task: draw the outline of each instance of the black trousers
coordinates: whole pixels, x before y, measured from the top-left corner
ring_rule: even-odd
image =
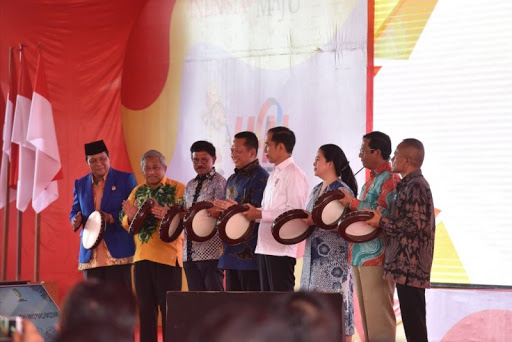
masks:
[[[288,256],[279,256],[265,255],[257,254],[260,277],[260,283],[261,291],[280,291],[293,292],[295,283],[294,268],[296,263],[296,259]]]
[[[162,318],[162,329],[165,342],[166,324],[166,295],[167,291],[177,291],[181,290],[182,278],[182,270],[179,266],[174,267],[145,260],[134,263],[134,280],[139,312],[140,330],[140,342],[157,342],[157,329],[158,309],[159,307]]]
[[[418,288],[406,285],[396,284],[396,287],[399,300],[402,318],[407,341],[412,342],[428,342],[426,319],[425,290],[424,288]]]
[[[189,291],[224,291],[223,281],[224,279],[224,274],[218,267],[218,260],[204,260],[200,261],[188,261],[184,262],[184,268],[187,280]]]
[[[260,282],[259,271],[253,270],[226,270],[226,291],[261,291]]]
[[[85,280],[96,279],[102,282],[114,282],[122,284],[130,288],[132,287],[131,264],[126,264],[124,265],[117,265],[101,267],[94,268],[88,269],[83,271],[83,275]]]

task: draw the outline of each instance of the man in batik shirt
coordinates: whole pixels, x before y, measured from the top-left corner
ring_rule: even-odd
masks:
[[[408,341],[421,342],[428,342],[426,322],[425,289],[430,287],[430,277],[433,258],[435,230],[435,214],[432,195],[429,184],[422,175],[421,167],[424,159],[424,146],[418,139],[405,139],[396,148],[392,162],[392,171],[401,174],[402,179],[397,186],[396,201],[392,203],[390,217],[384,217],[378,212],[374,210],[374,217],[367,222],[375,227],[381,227],[386,237],[386,253],[384,269],[384,275],[387,280],[395,282],[399,299],[402,319],[406,336]]]
[[[218,268],[218,261],[222,251],[222,242],[217,234],[207,241],[202,242],[192,241],[185,232],[185,242],[183,252],[184,267],[189,290],[194,291],[223,291],[224,288],[223,283],[224,276],[222,271]],[[224,177],[216,172],[214,165],[216,160],[216,149],[210,142],[204,141],[197,141],[192,144],[190,149],[193,166],[198,175],[187,183],[184,200],[186,209],[190,207],[196,203],[202,201],[213,201],[224,197],[226,181]]]
[[[261,202],[268,177],[268,172],[261,167],[257,158],[258,154],[259,141],[253,132],[245,131],[235,135],[231,149],[231,157],[235,165],[235,173],[228,178],[226,189],[226,200],[219,200],[215,202],[217,208],[221,211],[234,204],[240,204],[249,203],[257,208],[261,207]],[[224,243],[224,251],[219,261],[219,268],[226,270],[226,291],[260,291],[260,283],[258,267],[255,251],[258,233],[259,223],[255,223],[254,229],[247,241],[235,246]]]
[[[377,239],[363,243],[349,243],[349,262],[352,266],[365,337],[365,341],[395,341],[396,331],[396,319],[393,306],[395,285],[392,281],[383,279],[383,267],[385,255],[385,247],[383,233]],[[389,158],[392,150],[390,137],[382,132],[374,131],[363,136],[363,140],[360,151],[359,156],[364,167],[370,171],[370,177],[363,187],[358,200],[345,192],[345,197],[339,201],[351,210],[364,210],[381,209],[384,216],[388,215],[391,204],[394,200],[396,185],[399,180],[399,176],[392,173]]]

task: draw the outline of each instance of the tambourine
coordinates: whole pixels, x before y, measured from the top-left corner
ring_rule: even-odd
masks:
[[[138,210],[136,214],[130,224],[129,229],[129,234],[135,235],[139,233],[143,226],[149,215],[152,215],[151,208],[155,205],[155,201],[151,198],[147,198]]]
[[[337,228],[339,219],[342,217],[345,212],[345,207],[338,200],[345,197],[344,193],[338,190],[332,190],[326,192],[318,198],[314,205],[312,212],[312,219],[316,226],[323,229],[330,230]]]
[[[368,211],[355,211],[347,214],[339,221],[338,228],[338,232],[341,237],[346,240],[350,242],[356,243],[367,242],[372,240],[378,237],[381,231],[381,228],[376,228],[364,222],[375,216],[372,212]]]
[[[298,243],[304,240],[311,235],[315,227],[313,226],[309,226],[302,220],[308,217],[308,215],[303,209],[294,209],[285,212],[276,218],[271,227],[271,231],[276,241],[282,244],[289,245]]]
[[[242,214],[250,208],[243,205],[232,205],[221,213],[217,221],[217,230],[218,230],[220,239],[228,245],[237,245],[246,241],[251,238],[255,223],[254,221],[250,221]]]
[[[216,227],[217,219],[209,216],[207,210],[213,207],[213,203],[206,201],[201,201],[191,206],[186,212],[184,219],[184,226],[186,230],[188,238],[194,241],[201,242],[207,241],[213,237],[216,233]]]
[[[103,213],[99,211],[93,211],[89,216],[83,229],[82,240],[82,244],[85,249],[93,249],[97,247],[102,240],[106,227],[106,222],[105,217]]]
[[[160,239],[165,242],[171,242],[177,239],[180,235],[184,228],[183,224],[183,220],[181,219],[180,214],[186,211],[182,205],[178,205],[174,204],[166,212],[163,217],[160,223],[159,232]]]

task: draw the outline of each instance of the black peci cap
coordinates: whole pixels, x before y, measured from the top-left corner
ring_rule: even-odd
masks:
[[[85,152],[85,157],[97,154],[104,152],[108,154],[108,150],[103,140],[98,140],[100,141],[95,141],[90,143],[86,143],[84,146]]]

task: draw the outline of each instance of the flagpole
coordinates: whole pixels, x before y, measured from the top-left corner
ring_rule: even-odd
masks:
[[[34,248],[34,282],[39,282],[39,276],[40,254],[40,213],[36,212],[35,219],[35,225]],[[42,45],[40,41],[38,44],[38,50],[39,54],[41,53],[41,49]],[[37,66],[39,69],[39,60],[38,62],[38,66]]]
[[[2,264],[1,275],[0,279],[4,281],[6,280],[7,264],[7,260],[8,252],[7,254],[8,240],[9,218],[10,197],[9,176],[9,171],[10,165],[9,158],[3,158],[6,163],[6,170],[5,199],[4,214],[3,227],[4,225],[3,240],[2,249],[3,253],[2,258]],[[12,65],[13,59],[12,57],[13,47],[9,47],[9,59],[8,76],[10,81],[12,75]],[[3,150],[2,154],[6,154]],[[13,91],[12,89],[9,91]]]
[[[3,237],[2,249],[3,253],[2,258],[2,269],[1,280],[6,281],[7,259],[8,255],[7,251],[8,243],[9,216],[9,209],[10,205],[9,198],[10,194],[9,185],[9,162],[7,157],[7,166],[6,175],[7,173],[6,186],[5,195],[6,201],[4,209],[4,217],[3,224],[4,228]]]
[[[22,242],[21,230],[22,224],[22,211],[18,209],[17,212],[17,233],[16,256],[16,280],[21,280],[21,272],[22,252],[21,253]],[[19,48],[20,62],[23,51],[23,44],[19,43]],[[22,73],[21,69],[19,73]]]
[[[39,282],[39,269],[40,239],[40,213],[36,213],[35,220],[35,235],[34,242],[35,240],[34,251],[34,282]]]
[[[21,280],[21,261],[22,257],[21,253],[22,239],[21,233],[22,219],[22,211],[18,210],[17,211],[17,240],[16,249],[17,253],[16,258],[16,280]]]

